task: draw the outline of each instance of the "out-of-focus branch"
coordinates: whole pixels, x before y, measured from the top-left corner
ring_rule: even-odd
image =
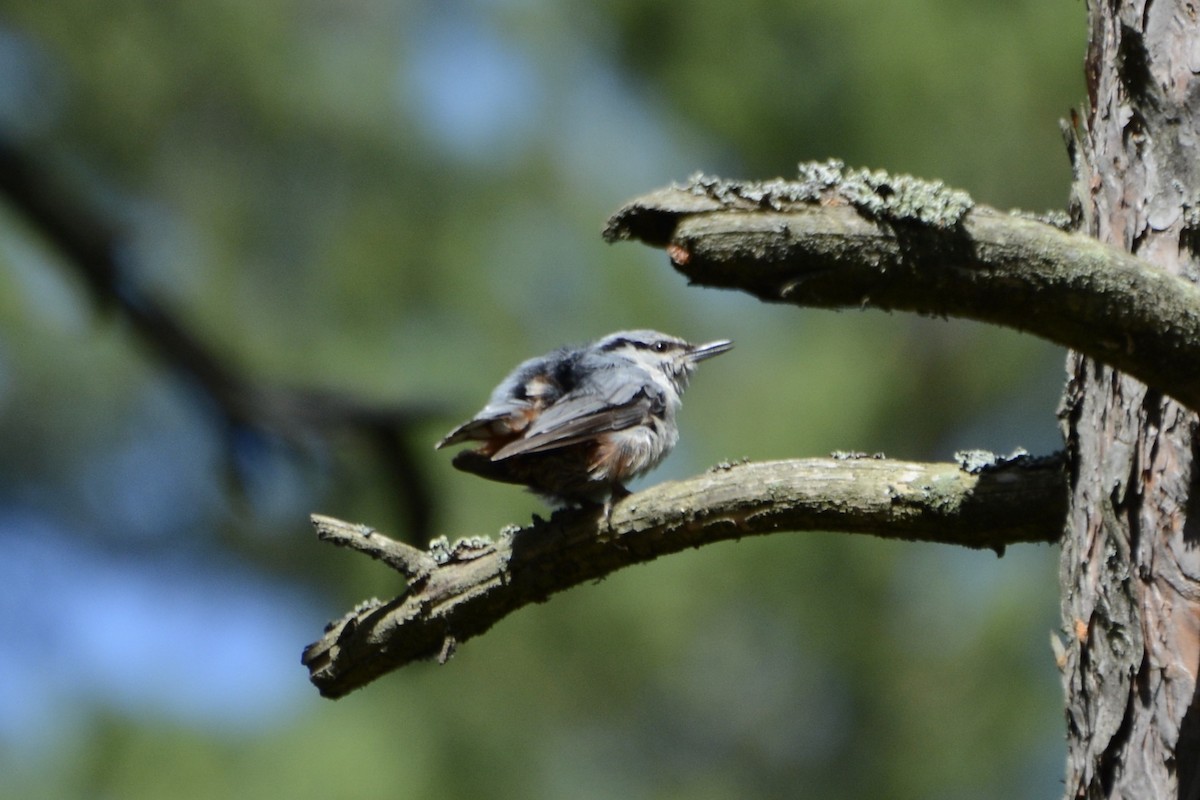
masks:
[[[323,636],[305,650],[303,658],[313,683],[325,697],[338,698],[409,662],[434,658],[445,661],[459,644],[482,633],[511,612],[564,589],[590,582],[627,566],[714,542],[782,531],[833,531],[997,549],[1019,542],[1054,542],[1059,536],[1065,516],[1066,484],[1061,457],[1036,458],[975,453],[961,455],[958,463],[930,464],[857,457],[729,464],[684,481],[663,483],[616,502],[608,523],[599,510],[564,511],[523,528],[507,528],[498,539],[435,540],[428,552],[398,543],[368,527],[314,514],[313,522],[321,539],[365,553],[392,566],[408,580],[407,590],[389,602],[368,601],[328,626]]]
[[[970,318],[1030,332],[1113,366],[1200,411],[1200,287],[1123,251],[1035,219],[975,205],[966,194],[906,176],[847,171],[833,163],[802,165],[800,180],[746,183],[702,177],[631,200],[610,219],[605,235],[610,241],[629,238],[667,249],[672,265],[698,285],[741,289],[765,301],[829,308],[866,307]]]
[[[433,409],[417,404],[371,405],[345,393],[319,389],[259,385],[217,353],[159,301],[145,294],[124,274],[119,235],[115,227],[31,159],[0,138],[0,196],[63,256],[63,263],[80,276],[96,304],[121,314],[147,350],[169,367],[189,377],[217,406],[231,429],[266,433],[292,443],[301,443],[313,435],[325,437],[345,431],[362,437],[373,446],[394,481],[407,534],[417,541],[428,540],[432,513],[431,489],[408,444],[412,427],[433,416]],[[231,449],[236,437],[229,436]]]

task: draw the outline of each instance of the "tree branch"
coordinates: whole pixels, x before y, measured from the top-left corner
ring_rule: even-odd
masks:
[[[665,482],[615,503],[609,524],[596,509],[563,511],[523,528],[507,528],[495,542],[485,538],[463,539],[451,546],[444,537],[432,543],[428,554],[395,542],[369,528],[317,515],[312,518],[320,537],[389,563],[410,581],[406,590],[388,603],[370,600],[328,626],[323,637],[306,649],[302,659],[322,696],[337,698],[408,662],[434,658],[446,661],[459,643],[482,633],[511,612],[570,587],[595,580],[624,567],[708,543],[782,531],[838,531],[1002,550],[1008,543],[1057,541],[1065,515],[1066,484],[1061,457],[1032,458],[1023,454],[1003,458],[984,453],[961,454],[957,463],[912,463],[851,455],[833,458],[721,465],[686,481]]]
[[[826,308],[866,307],[970,318],[1023,330],[1084,353],[1133,376],[1195,410],[1200,410],[1200,287],[1087,236],[1066,232],[1051,224],[973,204],[968,195],[905,176],[845,171],[839,163],[801,165],[800,180],[742,184],[697,176],[687,185],[670,187],[633,200],[611,217],[604,235],[608,240],[635,239],[667,249],[672,265],[698,285],[741,289],[763,300]]]
[[[50,172],[0,137],[0,200],[8,203],[61,254],[65,265],[79,275],[96,305],[121,313],[140,342],[163,363],[193,380],[221,412],[232,457],[240,432],[268,433],[297,446],[313,435],[326,438],[348,432],[371,444],[394,483],[401,516],[414,539],[427,538],[432,518],[432,490],[410,445],[411,431],[440,413],[433,403],[372,404],[344,392],[313,388],[265,385],[250,379],[185,324],[182,318],[131,281],[122,259],[127,259],[116,225],[53,178]]]

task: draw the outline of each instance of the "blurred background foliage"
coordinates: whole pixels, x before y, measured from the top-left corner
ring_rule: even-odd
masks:
[[[210,398],[154,354],[118,309],[101,307],[65,256],[8,203],[0,204],[0,712],[2,797],[201,797],[682,798],[773,797],[1007,798],[1057,795],[1064,751],[1060,689],[1046,634],[1058,626],[1055,550],[1015,547],[1005,556],[847,536],[787,534],[705,548],[634,569],[523,611],[465,647],[448,666],[411,666],[338,703],[318,699],[298,661],[301,648],[357,600],[402,588],[382,566],[315,542],[305,515],[320,510],[407,536],[490,534],[541,509],[528,494],[456,473],[431,443],[480,405],[498,378],[522,358],[624,327],[654,327],[697,340],[730,336],[738,349],[700,369],[682,417],[683,444],[651,481],[688,475],[722,459],[812,456],[845,449],[940,461],[961,448],[1056,450],[1062,352],[1028,337],[958,321],[764,306],[740,295],[686,287],[658,251],[600,242],[603,221],[624,200],[699,170],[735,178],[790,176],[797,161],[829,158],[947,181],[996,207],[1062,208],[1070,176],[1056,121],[1081,101],[1084,7],[1075,0],[841,0],[494,2],[0,0],[0,136],[33,159],[69,194],[120,232],[120,282],[163,304],[229,365],[268,385],[326,388],[372,403],[432,409],[404,434],[433,497],[430,531],[408,531],[391,475],[361,437],[230,432]]]

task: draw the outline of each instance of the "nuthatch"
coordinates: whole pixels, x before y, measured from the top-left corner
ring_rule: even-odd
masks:
[[[606,504],[629,493],[623,483],[656,467],[676,444],[679,435],[676,420],[682,394],[697,363],[730,350],[733,342],[721,340],[699,345],[648,329],[613,333],[583,347],[565,347],[521,363],[494,390],[486,406],[470,420],[455,428],[437,443],[436,448],[474,439],[483,443],[475,449],[460,451],[451,462],[456,468],[493,480],[526,486],[553,505]]]

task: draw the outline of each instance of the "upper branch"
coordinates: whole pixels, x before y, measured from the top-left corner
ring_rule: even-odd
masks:
[[[801,180],[746,184],[696,177],[689,185],[666,188],[631,201],[611,218],[604,236],[610,240],[632,238],[667,249],[673,266],[696,284],[744,290],[766,301],[830,308],[866,306],[980,320],[1030,332],[1114,366],[1196,410],[1200,410],[1200,287],[1162,270],[1148,267],[1133,255],[1034,219],[975,205],[965,194],[903,176],[842,171],[840,163],[801,165]]]
[[[484,632],[510,612],[569,587],[596,580],[623,567],[707,543],[778,531],[840,531],[997,549],[1016,542],[1049,542],[1058,540],[1065,512],[1066,487],[1061,458],[999,457],[979,453],[962,456],[958,463],[927,464],[854,457],[724,465],[687,481],[662,483],[616,503],[608,524],[598,510],[564,511],[522,529],[508,528],[497,541],[465,538],[451,547],[445,539],[436,540],[426,554],[365,527],[318,515],[312,519],[322,539],[359,550],[392,566],[408,579],[408,588],[391,602],[367,602],[328,626],[322,638],[305,649],[303,660],[322,695],[337,698],[406,663],[435,657],[444,661],[459,643]]]

